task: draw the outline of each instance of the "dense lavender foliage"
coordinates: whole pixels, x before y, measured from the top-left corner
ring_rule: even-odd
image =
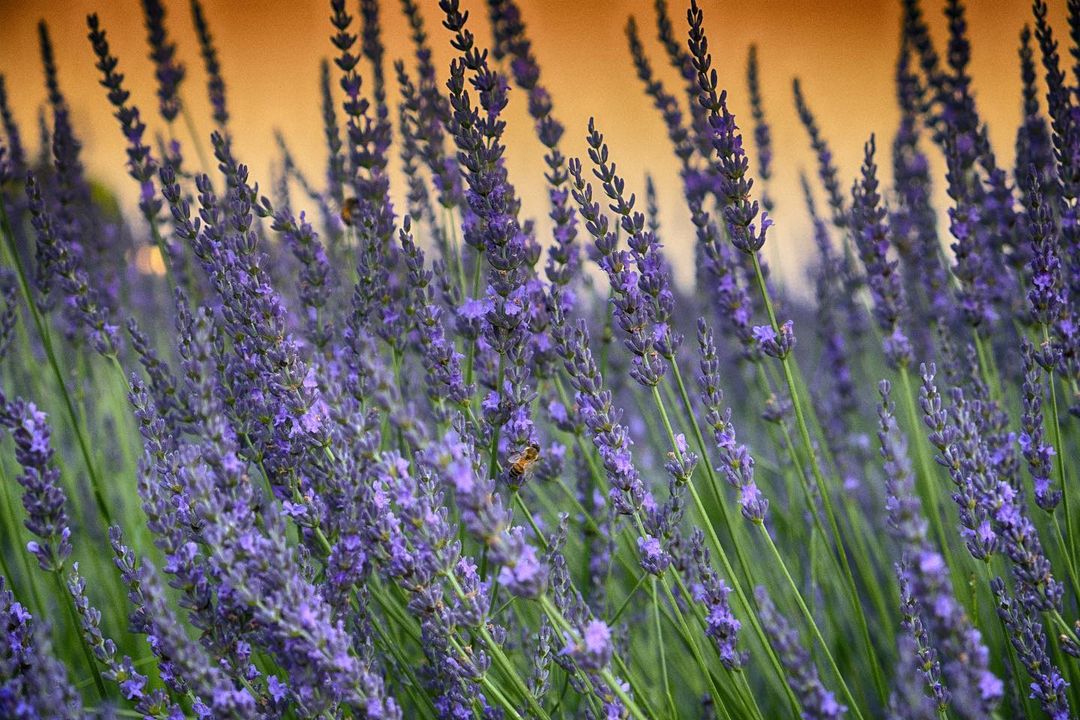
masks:
[[[934,44],[919,0],[904,0],[894,82],[901,120],[893,137],[867,134],[861,168],[840,168],[799,80],[790,99],[809,136],[805,158],[775,153],[760,69],[770,58],[749,47],[745,79],[751,118],[735,118],[709,51],[716,44],[703,9],[655,0],[655,18],[628,19],[626,74],[653,102],[675,155],[693,238],[672,237],[659,219],[653,178],[626,178],[596,116],[586,127],[563,126],[517,1],[488,0],[482,20],[455,1],[401,2],[412,48],[385,48],[378,1],[331,0],[318,108],[328,146],[324,176],[305,176],[279,136],[279,174],[260,187],[236,152],[212,13],[190,0],[199,48],[180,48],[169,33],[182,4],[142,0],[156,99],[132,96],[102,20],[86,18],[95,71],[127,146],[122,162],[138,188],[138,215],[126,219],[92,190],[47,26],[38,27],[46,95],[39,152],[25,146],[0,74],[0,429],[0,718],[318,718],[951,719],[1078,717],[1080,706],[1080,113],[1080,2],[1068,2],[1068,37],[1058,41],[1042,0],[1019,35],[1020,121],[1013,168],[997,159],[972,91],[964,4],[946,0],[947,44]],[[506,107],[523,102],[542,148],[550,224],[526,218],[505,153]],[[775,204],[806,205],[816,254],[804,288],[784,289],[764,261]],[[816,164],[797,201],[770,187],[775,165]],[[694,287],[681,287],[671,274],[675,254],[695,259]],[[212,117],[194,118],[185,101],[204,82]],[[390,177],[400,166],[408,185],[403,202],[390,199]],[[568,156],[567,134],[585,139],[583,157]],[[436,43],[453,49],[447,68],[432,61]]]

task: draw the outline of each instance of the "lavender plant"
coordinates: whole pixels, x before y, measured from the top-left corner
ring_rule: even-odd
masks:
[[[603,136],[604,107],[583,128],[567,127],[528,29],[529,7],[514,0],[402,2],[410,47],[387,46],[380,3],[331,0],[316,109],[327,144],[323,177],[306,176],[283,135],[276,138],[281,170],[265,195],[238,153],[252,147],[230,126],[225,67],[200,0],[189,5],[199,47],[178,43],[172,2],[141,3],[157,96],[133,96],[107,38],[108,17],[86,18],[94,67],[58,68],[48,27],[39,27],[46,93],[40,154],[29,149],[0,74],[0,629],[0,714],[4,718],[634,718],[939,718],[1076,717],[1080,710],[1080,477],[1080,232],[1080,3],[1068,2],[1067,49],[1057,41],[1043,0],[1019,35],[1020,117],[1013,168],[993,148],[973,92],[965,4],[945,1],[946,45],[937,46],[919,0],[903,0],[894,84],[901,120],[891,141],[891,179],[870,128],[861,168],[840,168],[802,82],[794,80],[794,108],[810,138],[806,157],[786,157],[777,143],[763,50],[750,46],[744,77],[751,118],[737,118],[710,51],[711,14],[657,0],[654,19],[628,18],[626,74],[636,76],[665,126],[694,238],[684,242],[658,217],[658,184],[620,171],[623,149]],[[110,211],[91,190],[61,73],[96,75],[127,144],[121,164],[138,186],[138,220]],[[774,204],[792,205],[773,182],[777,166],[813,163],[818,183],[802,178],[813,249],[808,288],[780,285],[766,263]],[[508,108],[520,101],[541,145],[547,219],[526,218],[507,151]],[[201,66],[211,114],[198,119],[185,99]],[[673,265],[690,256],[698,266],[690,287],[676,281]],[[150,252],[161,272],[142,272],[127,259]],[[402,203],[389,192],[399,166],[407,183]],[[446,68],[434,60],[443,44],[453,52]]]

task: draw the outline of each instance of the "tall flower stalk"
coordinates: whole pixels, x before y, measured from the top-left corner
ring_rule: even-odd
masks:
[[[850,601],[858,617],[863,641],[882,701],[886,694],[884,680],[870,637],[868,624],[856,587],[830,497],[831,490],[824,477],[810,433],[794,377],[790,353],[796,341],[791,321],[779,324],[757,254],[763,245],[772,221],[763,213],[758,221],[758,204],[750,198],[752,182],[746,175],[748,162],[734,118],[727,108],[725,91],[718,93],[716,73],[712,68],[707,39],[703,27],[703,13],[693,2],[688,15],[690,26],[689,44],[701,91],[701,103],[709,112],[716,162],[722,180],[721,193],[725,201],[722,210],[731,242],[740,251],[750,256],[757,285],[770,323],[759,332],[765,353],[780,360],[795,414],[798,430],[815,480],[819,488],[835,545],[844,567]],[[796,590],[796,594],[809,622],[814,622]],[[855,714],[860,714],[851,695],[846,692]]]

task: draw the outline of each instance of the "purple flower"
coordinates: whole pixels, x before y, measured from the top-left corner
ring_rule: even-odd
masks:
[[[586,623],[579,636],[567,631],[564,634],[567,643],[562,653],[571,657],[583,668],[587,670],[599,670],[604,668],[610,663],[614,650],[611,631],[607,624],[600,620],[593,619]]]
[[[600,457],[611,488],[611,499],[615,510],[622,514],[635,514],[648,503],[655,504],[632,460],[631,448],[632,442],[627,427],[618,421],[619,413],[613,404],[611,392],[603,388],[603,381],[589,345],[589,334],[584,321],[572,326],[566,321],[556,293],[554,297],[553,333],[571,384],[576,392],[576,400],[581,417],[589,431]]]
[[[275,703],[282,703],[288,696],[288,687],[283,683],[274,675],[270,675],[267,680],[267,690]]]
[[[797,632],[774,605],[765,588],[759,587],[754,591],[760,611],[762,623],[779,655],[791,687],[798,697],[803,710],[802,717],[808,720],[826,720],[842,718],[848,709],[837,701],[834,694],[824,686],[810,653],[802,644]]]
[[[775,358],[782,359],[790,353],[795,343],[795,338],[792,321],[788,319],[780,328],[779,334],[772,325],[754,326],[752,332],[755,340],[766,354]]]
[[[162,204],[154,188],[154,179],[157,169],[157,163],[152,157],[150,148],[142,142],[146,127],[136,106],[128,104],[130,93],[123,88],[124,75],[116,71],[119,60],[110,54],[110,47],[97,15],[92,14],[87,17],[88,36],[97,59],[96,66],[102,75],[101,83],[108,91],[108,100],[116,109],[116,116],[121,125],[121,132],[127,142],[128,172],[140,185],[140,209],[156,236],[158,219]],[[162,95],[162,111],[171,113],[175,102],[173,95],[175,87],[169,89],[169,101]],[[175,69],[170,60],[168,80],[178,82]],[[148,26],[150,13],[148,8]],[[163,35],[160,41],[165,42]]]
[[[331,291],[332,271],[327,254],[317,235],[302,213],[297,219],[288,210],[280,210],[273,215],[272,229],[280,234],[296,258],[303,265],[300,273],[298,294],[304,308],[307,319],[306,330],[308,338],[321,352],[333,337],[333,328],[325,318],[327,305]]]
[[[30,297],[16,299],[15,273],[0,271],[0,350],[10,382],[36,380],[34,360],[55,364],[73,427],[53,427],[36,404],[0,395],[0,426],[9,430],[26,534],[0,554],[0,717],[76,716],[120,704],[153,719],[281,716],[383,718],[627,717],[778,715],[790,704],[807,719],[879,714],[913,720],[1021,715],[1026,691],[1054,718],[1067,715],[1071,676],[1054,655],[1079,656],[1059,554],[1040,533],[1064,500],[1057,469],[1068,449],[1050,441],[1046,382],[1073,389],[1080,364],[1080,210],[1080,115],[1068,55],[1053,36],[1042,0],[1021,43],[1022,115],[1014,168],[999,164],[974,98],[964,3],[947,2],[948,45],[936,50],[918,0],[905,0],[893,87],[900,109],[886,188],[872,136],[850,193],[798,80],[793,91],[821,187],[803,187],[818,258],[809,269],[812,302],[770,276],[761,251],[771,232],[776,161],[757,46],[745,60],[746,126],[740,127],[711,55],[700,1],[689,4],[689,39],[672,24],[667,0],[624,25],[629,59],[672,149],[682,197],[665,198],[661,175],[627,176],[595,119],[588,122],[582,158],[569,158],[552,78],[542,69],[518,0],[489,0],[479,11],[458,0],[439,0],[435,25],[422,2],[402,0],[408,47],[391,50],[377,0],[330,0],[330,54],[317,79],[326,164],[311,176],[280,135],[268,193],[260,190],[229,120],[219,53],[199,0],[190,5],[209,90],[212,164],[195,174],[198,127],[177,138],[185,70],[161,0],[142,0],[163,135],[138,110],[98,17],[87,19],[94,58],[148,225],[141,236],[91,190],[47,28],[38,28],[47,98],[35,154],[0,81],[0,181],[9,259],[30,269]],[[888,580],[871,619],[886,625],[874,645],[898,670],[879,698],[844,642],[850,633],[814,536],[815,492],[842,490],[861,589]],[[921,415],[952,501],[939,539],[912,463],[887,382],[880,383],[876,459],[866,418],[868,378],[880,365],[909,370],[918,355],[938,360],[922,368]],[[786,613],[776,568],[754,565],[757,542],[738,527],[704,527],[732,509],[783,541],[800,605],[815,608],[813,648]],[[72,544],[93,551],[93,524],[81,505],[96,499],[103,513],[122,499],[147,522],[134,547],[109,527],[117,574],[71,563]],[[514,109],[527,114],[544,157],[543,217],[512,182],[518,146],[508,146]],[[67,508],[60,457],[88,444],[106,471],[129,480]],[[966,588],[953,585],[971,558],[1006,575],[990,583],[1001,624],[985,635]],[[947,158],[952,248],[941,245],[926,136]],[[18,564],[23,543],[71,608],[47,628],[29,614],[58,600]],[[838,486],[797,494],[815,445]],[[138,438],[100,385],[120,366]],[[794,364],[794,320],[814,319],[801,372]],[[73,688],[60,662],[89,669],[103,692]],[[94,605],[110,577],[127,598],[106,616]],[[134,661],[107,632],[120,626],[150,653]],[[166,254],[167,279],[147,268],[146,238]],[[22,300],[33,343],[13,349]],[[660,199],[690,211],[692,242]],[[804,444],[789,434],[796,409],[809,412]],[[88,655],[52,659],[48,630],[70,650]],[[697,393],[683,387],[685,362],[698,362]],[[689,260],[692,284],[676,283],[674,260]],[[405,186],[402,212],[389,186],[399,171]],[[444,33],[452,51],[441,71],[436,36]],[[837,674],[855,678],[851,693],[835,694]],[[114,448],[141,440],[137,461]],[[598,272],[584,271],[580,233]],[[1070,3],[1070,25],[1080,29],[1080,3]],[[698,357],[681,340],[697,328]],[[776,389],[786,376],[806,397]]]
[[[208,94],[213,111],[213,117],[219,128],[224,128],[228,120],[228,113],[226,107],[225,86],[217,53],[205,14],[200,0],[192,0],[192,13],[207,77]]]
[[[120,682],[120,689],[126,699],[131,700],[143,697],[143,695],[147,680],[144,676],[138,675],[133,675]]]
[[[941,676],[941,665],[937,651],[932,645],[921,617],[918,604],[912,593],[906,569],[903,564],[898,564],[896,570],[900,585],[902,623],[913,643],[916,660],[915,669],[921,673],[939,711],[944,711],[950,701],[950,692],[943,684]]]
[[[561,287],[569,285],[577,273],[580,263],[579,250],[575,241],[577,233],[577,217],[569,203],[567,163],[560,146],[565,127],[553,115],[553,103],[547,90],[541,82],[541,69],[532,51],[520,10],[514,0],[498,0],[491,3],[493,18],[499,18],[492,24],[496,42],[494,53],[496,57],[509,56],[511,73],[517,86],[527,93],[527,109],[534,122],[536,135],[546,149],[544,160],[547,169],[544,176],[548,185],[549,216],[553,222],[553,237],[555,241],[549,250],[545,273],[551,282]]]
[[[525,543],[523,536],[524,530],[519,527],[511,530],[511,544],[520,546],[519,550],[510,554],[500,571],[498,579],[513,594],[528,597],[534,597],[542,591],[546,582],[546,569],[542,563],[534,547]]]
[[[926,426],[930,429],[929,440],[940,451],[935,461],[947,468],[956,489],[952,496],[958,507],[962,536],[971,555],[978,560],[987,560],[998,548],[999,540],[987,517],[987,508],[978,499],[987,492],[985,464],[973,460],[984,447],[977,441],[978,428],[959,388],[954,393],[956,404],[951,412],[944,408],[942,398],[935,384],[936,366],[931,363],[920,365],[923,383],[920,393],[920,402]],[[984,467],[984,473],[971,472],[976,467]]]
[[[36,558],[41,569],[52,572],[60,572],[71,552],[70,536],[71,532],[65,506],[67,497],[60,483],[60,473],[55,465],[50,430],[46,415],[33,404],[19,399],[9,402],[0,392],[0,423],[8,429],[15,444],[15,458],[24,471],[17,480],[23,488],[22,502],[27,514],[25,525],[38,540],[27,543],[27,548]]]
[[[747,658],[737,648],[738,634],[742,624],[733,614],[728,599],[731,589],[716,573],[710,565],[708,550],[703,546],[704,534],[696,528],[690,538],[689,545],[690,568],[695,581],[691,585],[692,598],[704,607],[705,617],[706,633],[716,644],[721,663],[730,670],[741,667]]]
[[[850,219],[847,210],[832,152],[826,140],[822,137],[820,129],[814,116],[806,100],[800,79],[794,78],[792,85],[795,104],[801,121],[809,136],[818,164],[818,173],[824,187],[832,214],[833,224],[840,229],[846,228]]]
[[[655,537],[638,537],[637,543],[642,569],[654,575],[661,576],[671,563],[671,557],[664,549],[659,539]]]
[[[764,244],[767,232],[772,223],[767,213],[762,213],[758,221],[759,204],[749,196],[754,181],[748,178],[749,161],[743,146],[743,139],[735,122],[735,118],[728,108],[726,91],[718,92],[716,73],[712,71],[711,56],[708,49],[708,41],[703,28],[704,15],[694,0],[689,11],[690,35],[689,47],[700,90],[699,102],[708,111],[712,145],[715,154],[709,159],[720,179],[719,198],[731,243],[741,251],[748,254],[756,253]]]
[[[148,43],[151,49],[150,56],[155,65],[155,73],[158,84],[158,93],[161,115],[168,122],[173,122],[181,109],[181,103],[178,94],[178,89],[185,76],[185,67],[176,60],[176,43],[169,42],[164,23],[165,9],[160,0],[144,0],[143,4]]]
[[[469,298],[458,308],[458,314],[462,317],[469,320],[477,320],[483,317],[494,308],[494,304],[487,298],[483,299]]]
[[[645,229],[645,215],[634,211],[635,197],[625,195],[623,179],[617,174],[615,164],[609,161],[608,147],[594,120],[590,119],[587,138],[590,160],[617,219],[614,228],[593,196],[593,186],[584,180],[581,160],[571,160],[572,191],[587,229],[594,239],[596,261],[607,274],[611,287],[614,316],[625,335],[624,345],[633,355],[631,377],[644,386],[651,387],[659,384],[666,371],[666,363],[660,358],[671,358],[681,339],[668,326],[673,301],[667,272],[659,256],[659,243],[655,235]],[[616,249],[619,231],[628,234],[629,251]]]
[[[754,125],[754,137],[757,154],[757,168],[758,176],[764,185],[770,180],[772,173],[772,162],[773,154],[770,128],[765,116],[761,93],[757,51],[757,45],[751,45],[749,50],[747,64],[747,85]],[[766,189],[762,189],[762,206],[765,212],[772,212],[773,204]]]
[[[1018,437],[1018,443],[1027,462],[1032,479],[1036,503],[1045,511],[1052,513],[1062,499],[1062,489],[1051,489],[1051,478],[1056,452],[1053,446],[1044,438],[1042,400],[1042,387],[1039,370],[1035,362],[1035,352],[1030,343],[1025,341],[1022,347],[1023,368],[1024,372],[1022,430]]]
[[[1021,662],[1027,670],[1032,681],[1030,686],[1032,698],[1038,700],[1044,711],[1054,720],[1066,720],[1070,715],[1066,689],[1069,685],[1057,667],[1053,665],[1047,653],[1045,632],[1039,618],[1026,603],[1018,603],[1007,591],[1003,580],[995,578],[990,585],[997,602],[997,611],[1005,625],[1007,637],[1014,647]]]
[[[81,717],[82,711],[80,697],[68,678],[64,664],[54,657],[48,637],[34,621],[29,611],[15,599],[13,593],[5,588],[6,580],[0,576],[0,715],[11,718],[61,718],[65,720]]]
[[[949,194],[955,205],[949,209],[950,229],[955,241],[952,245],[956,260],[952,272],[960,282],[956,293],[961,315],[968,324],[982,333],[997,319],[997,311],[993,308],[991,281],[994,275],[990,257],[992,249],[987,246],[987,235],[973,189],[969,187],[968,175],[972,158],[963,152],[964,142],[955,139],[948,149],[949,171],[947,176]]]
[[[91,345],[100,355],[113,356],[120,352],[120,338],[117,325],[113,323],[100,295],[93,287],[85,269],[78,260],[75,249],[55,231],[53,218],[45,203],[37,180],[32,176],[27,177],[26,188],[32,224],[37,234],[38,244],[38,288],[43,294],[49,291],[52,282],[57,281],[66,295],[65,302],[74,310]],[[42,279],[46,275],[49,279],[47,285]]]
[[[873,314],[883,335],[883,348],[890,363],[897,367],[907,367],[913,360],[909,341],[899,326],[900,318],[906,314],[907,306],[898,262],[887,257],[890,241],[886,221],[887,213],[882,205],[875,159],[876,143],[872,135],[864,149],[864,158],[861,180],[854,186],[851,210],[851,226],[873,300]]]
[[[739,502],[743,516],[754,523],[763,523],[770,503],[760,491],[754,479],[754,460],[746,446],[737,442],[734,426],[731,421],[731,408],[721,411],[723,393],[720,387],[720,367],[711,330],[702,318],[698,323],[698,339],[701,357],[699,383],[702,387],[703,401],[707,411],[707,420],[721,456],[721,467],[729,484],[739,492]],[[762,331],[767,334],[773,329],[767,328]]]
[[[0,122],[3,126],[7,141],[5,149],[8,156],[6,163],[8,172],[15,177],[20,177],[24,175],[26,170],[26,160],[25,151],[22,142],[20,129],[13,116],[9,102],[6,82],[0,74]]]

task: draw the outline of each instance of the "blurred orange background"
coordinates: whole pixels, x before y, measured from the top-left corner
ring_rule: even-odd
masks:
[[[793,106],[790,80],[798,75],[834,152],[846,186],[855,178],[868,134],[877,132],[880,163],[889,166],[888,150],[897,121],[893,79],[900,23],[900,0],[764,0],[703,3],[714,60],[748,142],[752,143],[745,77],[749,44],[758,44],[764,101],[774,138],[776,222],[765,251],[786,284],[800,285],[812,247],[798,181],[799,170],[814,171],[813,159]],[[643,202],[645,173],[652,173],[659,191],[662,232],[681,281],[691,278],[692,228],[680,195],[677,166],[660,119],[634,74],[624,33],[627,17],[635,15],[654,65],[674,93],[682,88],[656,38],[652,1],[519,0],[557,117],[568,127],[563,147],[570,156],[583,154],[586,122],[594,115],[629,186]],[[325,160],[317,85],[320,59],[332,57],[328,2],[204,0],[204,7],[220,54],[237,153],[264,187],[269,189],[272,164],[279,160],[272,133],[282,130],[302,170],[321,182]],[[101,87],[86,33],[85,14],[98,11],[133,98],[154,133],[164,129],[156,110],[155,86],[139,0],[0,0],[0,65],[27,148],[36,150],[38,113],[45,100],[35,23],[44,18],[52,32],[62,87],[72,107],[89,173],[132,203],[137,192],[124,170],[124,142]],[[974,57],[970,68],[978,103],[1002,163],[1012,163],[1014,132],[1020,118],[1018,33],[1030,19],[1030,3],[974,0],[967,10]],[[508,162],[526,213],[547,228],[542,153],[520,92],[513,90],[507,118]],[[212,129],[204,73],[187,0],[166,0],[167,27],[188,70],[181,95],[205,133]],[[406,24],[397,2],[387,1],[381,5],[389,79],[396,58],[413,59]],[[446,68],[452,54],[436,0],[420,0],[438,67]],[[486,5],[478,0],[462,1],[472,14],[471,26],[484,44],[489,42]],[[944,42],[945,22],[939,1],[928,0],[923,7],[939,47]],[[1065,38],[1064,0],[1052,3],[1051,16],[1060,38]],[[685,4],[671,0],[671,14],[681,35],[685,28]],[[944,211],[940,161],[936,161],[939,208]],[[403,208],[402,182],[396,176],[393,190]]]

